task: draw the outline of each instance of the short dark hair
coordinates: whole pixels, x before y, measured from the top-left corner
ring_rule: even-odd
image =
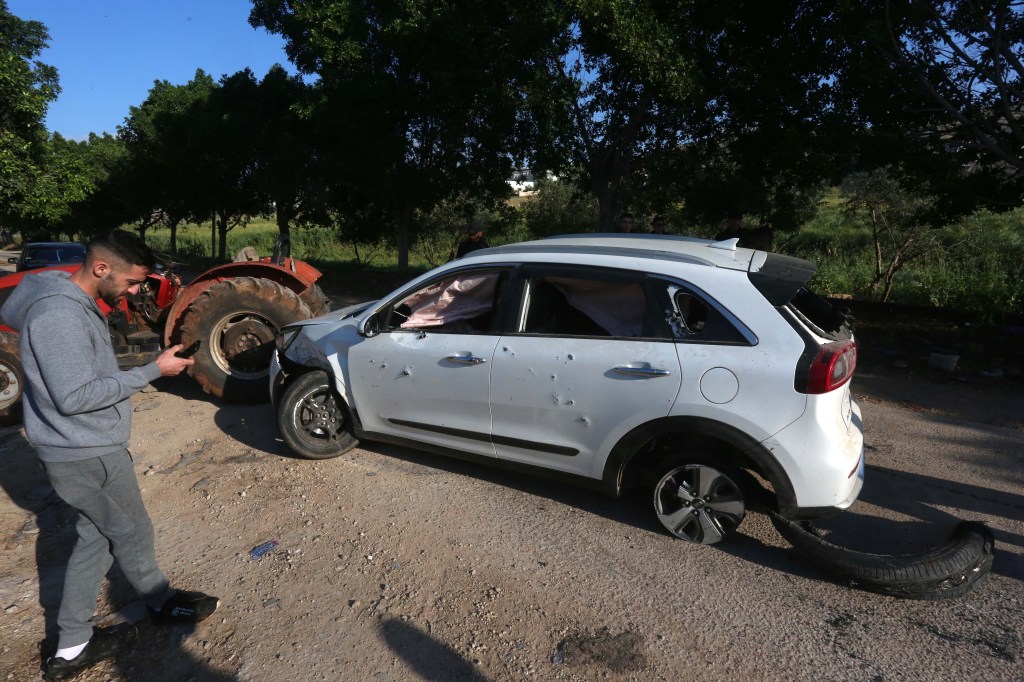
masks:
[[[90,240],[87,245],[87,260],[92,260],[97,252],[103,252],[130,265],[144,266],[151,271],[155,268],[155,257],[152,251],[139,236],[131,232],[115,229],[97,235]]]

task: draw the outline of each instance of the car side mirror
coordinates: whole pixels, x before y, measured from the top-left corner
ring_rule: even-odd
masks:
[[[18,257],[9,257],[8,259],[8,263],[12,264],[16,264],[20,261]]]
[[[360,324],[358,332],[362,337],[371,338],[378,335],[381,330],[381,325],[379,313],[374,313],[363,320]]]

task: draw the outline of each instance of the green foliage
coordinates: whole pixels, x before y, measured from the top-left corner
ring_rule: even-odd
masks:
[[[250,22],[285,36],[288,54],[300,70],[320,76],[319,100],[313,115],[330,119],[332,136],[343,154],[328,184],[344,186],[346,195],[359,198],[359,209],[385,215],[394,229],[400,264],[405,267],[415,213],[429,210],[439,201],[468,190],[480,198],[508,196],[505,179],[518,152],[522,95],[539,59],[550,48],[549,9],[546,2],[485,2],[409,0],[286,0],[255,0]]]
[[[911,262],[926,258],[950,241],[951,233],[947,227],[930,225],[926,221],[936,203],[936,198],[908,188],[891,168],[881,168],[868,173],[852,173],[844,182],[842,189],[844,196],[844,211],[848,219],[868,231],[871,236],[874,251],[875,271],[870,288],[872,297],[883,301],[888,300],[897,274]]]
[[[960,146],[974,156],[979,152],[1020,172],[1024,170],[1024,156],[1021,152],[1021,139],[1024,134],[1024,90],[1024,63],[1020,60],[1024,47],[1024,17],[1019,3],[1004,0],[976,2],[961,0],[938,3],[919,3],[906,0],[895,0],[885,5],[886,30],[889,37],[886,52],[900,69],[911,74],[920,93],[929,100],[928,110],[941,122],[930,131],[936,140],[947,147]]]
[[[167,81],[155,81],[144,102],[132,108],[119,131],[119,138],[126,147],[126,161],[115,171],[108,188],[122,205],[126,215],[143,232],[158,220],[173,228],[187,219],[204,220],[212,213],[196,199],[206,195],[198,192],[209,179],[197,173],[192,140],[193,113],[203,108],[212,91],[217,87],[212,78],[201,70],[197,70],[192,80],[183,85],[174,85]]]
[[[433,268],[454,258],[459,245],[467,236],[467,229],[472,223],[484,230],[488,244],[495,245],[510,238],[518,242],[522,232],[518,213],[506,205],[494,208],[488,203],[478,201],[464,193],[438,203],[429,211],[418,212],[415,221],[417,238],[413,246],[413,252]]]
[[[0,0],[0,222],[6,226],[27,218],[43,220],[54,211],[53,204],[59,200],[57,178],[75,179],[76,169],[53,156],[46,146],[48,137],[43,122],[48,105],[60,94],[56,69],[38,61],[37,57],[46,48],[49,35],[40,22],[22,20],[10,13],[5,0]]]
[[[917,260],[912,260],[894,275],[889,301],[989,312],[1024,312],[1024,208],[1005,213],[980,210],[942,229],[939,246]],[[798,233],[780,247],[782,252],[811,260],[819,267],[811,285],[825,294],[851,295],[857,298],[870,298],[876,274],[874,248],[869,231],[847,212],[838,190],[833,190],[820,201],[816,215],[800,228]]]
[[[524,201],[521,208],[528,234],[535,238],[568,233],[593,232],[598,226],[598,204],[586,193],[580,192],[573,184],[559,181],[541,181],[537,188],[537,193]]]

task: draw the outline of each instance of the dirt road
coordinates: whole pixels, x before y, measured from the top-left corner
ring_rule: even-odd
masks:
[[[864,494],[854,509],[829,524],[833,539],[870,551],[912,551],[942,537],[957,518],[983,519],[996,531],[997,554],[991,582],[964,599],[935,602],[900,601],[833,584],[795,557],[764,516],[750,513],[733,543],[716,547],[690,546],[661,532],[641,494],[619,500],[403,449],[368,444],[338,459],[319,463],[292,459],[279,439],[271,406],[229,406],[210,401],[187,379],[162,380],[135,398],[133,451],[141,484],[157,531],[159,557],[174,583],[220,595],[222,609],[196,629],[158,630],[142,625],[135,650],[80,676],[80,680],[528,680],[675,680],[691,676],[709,680],[1020,679],[1024,622],[1024,403],[1018,383],[973,384],[866,371],[855,379],[867,426],[870,465]],[[38,642],[55,618],[64,564],[73,539],[73,519],[52,495],[19,427],[0,430],[0,542],[0,672],[10,680],[38,679]],[[99,606],[100,617],[134,607],[130,590],[115,572]],[[260,560],[250,558],[250,548],[273,539],[279,546]]]

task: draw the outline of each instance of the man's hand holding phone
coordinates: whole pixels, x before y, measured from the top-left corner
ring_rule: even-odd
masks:
[[[200,348],[200,342],[196,341],[186,349],[181,343],[167,348],[157,357],[156,362],[161,371],[161,376],[174,376],[179,374],[196,361],[190,357]]]

